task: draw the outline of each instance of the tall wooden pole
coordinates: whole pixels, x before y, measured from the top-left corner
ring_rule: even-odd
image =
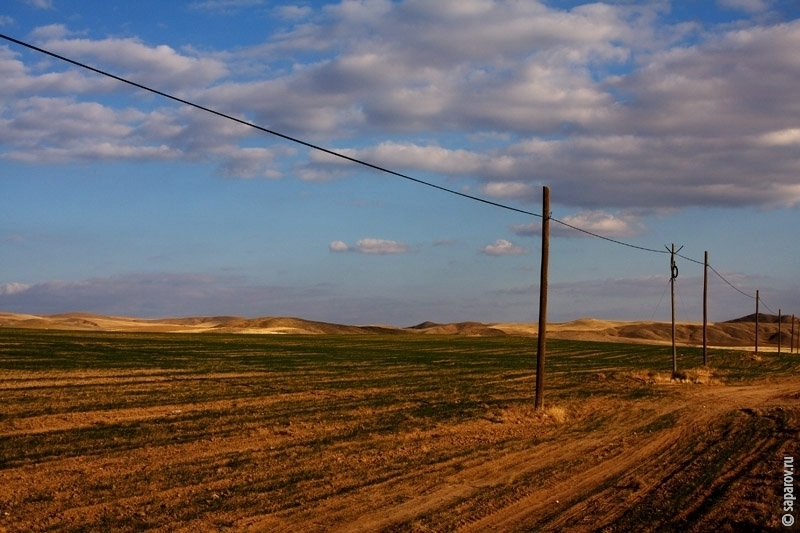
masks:
[[[756,294],[756,303],[755,326],[755,353],[758,354],[759,326],[759,292],[757,289]]]
[[[708,328],[707,303],[708,289],[708,268],[709,264],[708,251],[705,251],[704,266],[704,277],[703,300],[703,365],[708,367],[708,348],[707,346],[708,342],[707,338]]]
[[[781,325],[782,317],[781,310],[779,307],[778,318],[778,355],[782,354],[781,353]]]
[[[795,316],[796,315],[792,314],[791,324],[790,345],[790,353],[793,353],[794,349],[794,338],[795,332],[794,328],[795,320]]]
[[[672,337],[672,368],[673,374],[677,373],[677,361],[676,342],[675,338],[676,336],[675,313],[675,292],[674,290],[675,280],[677,276],[676,271],[676,267],[674,258],[675,252],[675,246],[672,242],[671,251],[671,281],[670,279],[671,287],[671,319],[672,325],[671,329]]]
[[[549,187],[544,186],[543,191],[542,232],[541,265],[540,270],[540,293],[537,362],[535,401],[535,409],[543,409],[544,370],[545,370],[547,310],[548,279],[549,247],[550,194]]]

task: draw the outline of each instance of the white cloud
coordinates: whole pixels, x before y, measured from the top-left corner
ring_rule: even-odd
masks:
[[[357,241],[355,248],[357,252],[368,254],[388,254],[405,253],[410,251],[408,245],[404,243],[390,240],[377,239],[371,238],[367,238]]]
[[[294,21],[300,20],[306,18],[313,12],[312,8],[308,6],[285,5],[275,7],[273,11],[281,18]]]
[[[52,24],[36,27],[30,34],[31,38],[36,41],[46,41],[63,39],[71,33],[64,24]]]
[[[408,245],[404,243],[391,240],[369,238],[365,238],[357,241],[355,245],[351,246],[340,240],[332,241],[329,246],[330,252],[356,252],[364,254],[370,254],[381,255],[407,253],[411,251]]]
[[[556,218],[571,226],[607,237],[630,237],[640,234],[644,227],[635,215],[623,213],[617,216],[600,210],[592,210]],[[551,220],[550,228],[552,236],[579,237],[587,236],[587,234],[558,223]],[[521,236],[541,235],[541,222],[534,222],[529,224],[517,225],[512,225],[511,228],[514,233]]]
[[[110,38],[99,40],[68,38],[66,30],[63,26],[54,25],[41,28],[32,33],[41,46],[67,56],[73,59],[84,60],[88,58],[100,62],[92,66],[105,67],[113,73],[161,90],[192,89],[209,83],[225,76],[228,72],[224,63],[212,57],[194,57],[179,53],[168,45],[149,46],[135,39]],[[128,88],[118,83],[119,88]]]
[[[768,147],[779,146],[785,146],[800,145],[800,128],[790,128],[784,130],[768,132],[761,135],[757,138],[757,141],[764,146]]]
[[[11,295],[21,293],[30,289],[31,285],[22,283],[8,283],[6,284],[0,285],[0,296],[5,295]]]
[[[358,150],[339,150],[340,153],[349,157],[362,160],[392,169],[400,168],[430,171],[453,175],[472,174],[490,163],[489,158],[472,153],[466,150],[452,150],[436,146],[423,146],[407,143],[386,142],[374,147]],[[325,154],[315,153],[312,157],[312,161],[325,162],[347,163],[344,159],[338,158]]]
[[[602,211],[587,211],[563,217],[563,222],[570,225],[608,237],[630,237],[639,234],[643,228],[641,224],[633,217],[628,215],[615,216],[609,213]],[[569,230],[574,234],[575,230]],[[585,235],[579,232],[576,232],[581,235]]]
[[[532,184],[521,182],[491,182],[483,185],[481,190],[484,195],[491,197],[505,199],[509,198],[522,200],[531,198],[538,193],[538,189]]]
[[[351,251],[351,247],[342,241],[338,240],[336,241],[332,241],[329,246],[329,250],[332,252],[342,252]]]
[[[509,241],[504,239],[497,239],[494,243],[485,246],[479,249],[481,253],[492,256],[517,255],[527,254],[529,250],[520,246],[516,245]]]
[[[14,20],[13,18],[8,16],[2,15],[0,15],[0,26],[8,25],[13,24]]]
[[[667,4],[591,4],[564,10],[533,2],[404,1],[343,2],[314,11],[308,6],[283,8],[285,27],[254,48],[210,53],[144,43],[136,39],[77,37],[63,25],[44,26],[31,33],[39,43],[219,109],[286,133],[343,147],[342,152],[394,169],[430,172],[477,182],[482,195],[531,202],[542,182],[552,186],[559,203],[584,209],[702,205],[797,205],[795,188],[800,162],[789,151],[798,144],[795,89],[800,83],[800,20],[763,26],[754,20],[732,26],[666,25],[661,17]],[[129,89],[80,71],[23,64],[8,48],[0,47],[0,99],[0,135],[5,145],[0,157],[57,162],[91,158],[181,158],[191,161],[214,161],[224,176],[293,176],[321,182],[343,174],[314,152],[309,161],[292,160],[297,154],[253,149],[245,140],[255,132],[180,109],[143,107],[138,118],[119,109],[79,108],[88,100]],[[205,9],[236,9],[258,4],[254,0],[194,2]],[[36,98],[69,103],[46,129],[47,114]],[[764,3],[728,0],[725,6],[755,9]],[[365,139],[382,138],[366,148]],[[754,168],[763,181],[752,180]]]

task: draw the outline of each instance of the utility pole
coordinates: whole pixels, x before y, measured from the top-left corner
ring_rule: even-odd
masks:
[[[550,192],[549,187],[544,186],[543,191],[542,236],[540,279],[539,318],[538,337],[537,364],[535,400],[535,409],[543,409],[544,370],[545,370],[547,310],[548,276],[549,250]]]
[[[795,316],[796,315],[792,314],[791,324],[790,345],[790,354],[794,352],[794,344],[795,332],[794,328],[795,320]]]
[[[677,372],[677,362],[676,339],[675,308],[675,291],[674,289],[675,281],[678,276],[678,269],[675,260],[675,254],[681,250],[683,246],[676,251],[674,243],[672,243],[671,249],[667,248],[671,255],[670,261],[671,279],[670,277],[671,293],[671,317],[672,326],[671,330],[672,336],[672,371],[674,376]]]
[[[758,354],[759,326],[759,289],[756,292],[756,303],[755,326],[755,353]]]
[[[781,323],[782,319],[781,310],[779,307],[778,318],[778,355],[782,354],[781,353]]]
[[[708,285],[708,274],[709,260],[708,251],[705,251],[704,258],[704,277],[703,300],[703,363],[704,367],[708,367],[707,343],[708,345],[707,336],[708,323],[707,316],[707,307]]]

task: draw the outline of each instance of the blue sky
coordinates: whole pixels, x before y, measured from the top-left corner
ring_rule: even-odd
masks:
[[[747,295],[759,290],[768,309],[800,314],[800,252],[796,243],[800,202],[800,7],[792,0],[749,0],[621,2],[466,0],[375,0],[291,3],[255,0],[136,1],[9,0],[0,7],[0,32],[157,89],[263,126],[451,189],[540,214],[542,185],[550,186],[553,216],[572,225],[638,246],[660,250],[674,242],[687,257],[701,260],[706,249],[716,270]],[[201,315],[295,316],[336,322],[409,325],[426,320],[536,321],[541,219],[482,204],[367,169],[147,93],[3,41],[0,54],[0,310],[44,314],[74,311],[149,317]],[[669,319],[669,256],[625,247],[555,226],[551,246],[549,318],[560,321],[586,316],[613,319]],[[702,267],[678,257],[678,319],[701,320]],[[754,312],[754,301],[710,274],[710,319],[725,320]]]

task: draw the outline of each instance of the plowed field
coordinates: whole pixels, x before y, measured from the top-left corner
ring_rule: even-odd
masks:
[[[711,351],[711,372],[701,370],[699,350],[684,348],[679,364],[687,379],[670,380],[670,347],[567,341],[549,342],[544,411],[533,410],[536,339],[515,337],[215,335],[58,332],[0,329],[0,531],[513,531],[789,531],[781,524],[784,456],[800,457],[800,356]]]

